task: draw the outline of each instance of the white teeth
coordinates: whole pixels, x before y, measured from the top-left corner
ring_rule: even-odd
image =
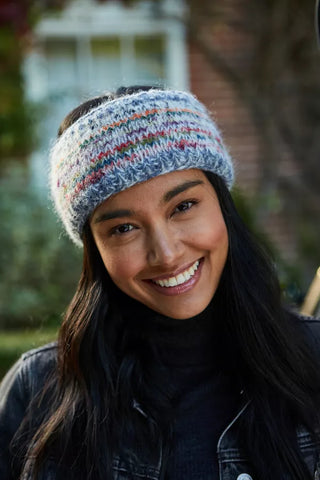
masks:
[[[186,280],[185,276],[184,275],[180,273],[176,278],[177,278],[177,283],[180,284],[185,282]]]
[[[199,265],[199,261],[197,260],[192,266],[185,271],[181,273],[180,273],[175,277],[171,277],[167,279],[158,280],[154,280],[153,282],[162,287],[171,287],[183,284],[187,281],[193,276]]]
[[[187,272],[186,271],[183,275],[184,277],[184,281],[186,281],[190,279],[190,274]]]

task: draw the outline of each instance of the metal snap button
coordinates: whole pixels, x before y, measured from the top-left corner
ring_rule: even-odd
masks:
[[[246,473],[244,473],[240,474],[237,478],[237,480],[253,480],[251,476],[250,475]]]

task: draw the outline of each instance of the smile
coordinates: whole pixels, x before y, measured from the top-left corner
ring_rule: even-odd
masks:
[[[177,276],[168,277],[167,279],[156,280],[152,280],[153,283],[160,286],[161,287],[167,287],[165,288],[173,287],[184,284],[190,280],[198,269],[200,263],[198,259],[193,265],[184,271],[179,273]]]

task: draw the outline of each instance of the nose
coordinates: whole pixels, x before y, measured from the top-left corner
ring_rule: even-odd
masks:
[[[177,262],[182,254],[183,248],[182,242],[179,240],[178,236],[167,227],[163,225],[155,228],[149,233],[147,243],[147,260],[150,266],[162,266],[167,267],[175,265],[177,266]]]

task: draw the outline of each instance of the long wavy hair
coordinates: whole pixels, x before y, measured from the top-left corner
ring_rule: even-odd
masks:
[[[121,302],[117,302],[118,293],[104,266],[87,224],[83,236],[83,269],[77,290],[66,313],[59,335],[57,367],[45,391],[37,401],[37,407],[42,405],[44,413],[33,427],[33,438],[25,454],[25,458],[33,458],[34,462],[25,462],[21,478],[27,473],[36,479],[46,459],[55,454],[67,470],[69,478],[101,480],[112,477],[112,465],[114,457],[123,447],[123,438],[134,438],[135,443],[158,449],[160,443],[166,446],[164,460],[170,447],[171,431],[170,403],[150,374],[146,360],[153,350],[136,328],[130,328],[123,318]],[[219,286],[213,299],[215,310],[220,313],[220,330],[224,344],[225,363],[241,384],[250,403],[242,416],[241,427],[241,445],[250,461],[254,474],[261,480],[282,480],[287,475],[291,480],[312,479],[298,449],[295,431],[302,424],[316,438],[319,425],[319,405],[320,379],[319,368],[301,331],[297,317],[282,306],[280,290],[273,264],[251,235],[239,216],[230,194],[223,181],[213,173],[205,173],[217,193],[229,236],[229,252]],[[91,108],[118,95],[132,93],[137,87],[119,90],[116,95],[109,95],[92,100],[79,107],[68,116],[60,129],[60,133]],[[151,420],[147,422],[133,407],[133,400],[139,402]]]

